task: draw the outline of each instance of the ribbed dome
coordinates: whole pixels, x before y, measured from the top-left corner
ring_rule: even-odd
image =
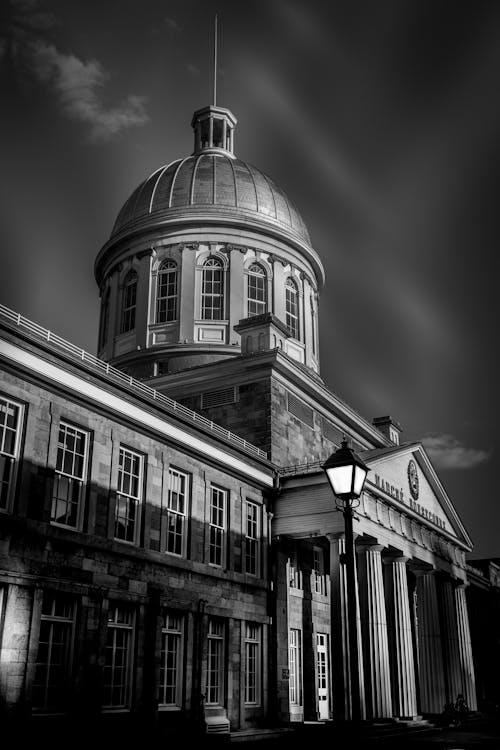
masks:
[[[268,225],[300,242],[310,246],[310,238],[306,227],[300,215],[283,191],[265,174],[245,162],[220,153],[197,153],[182,160],[178,160],[157,170],[136,189],[121,210],[113,228],[111,238],[177,220],[187,221],[198,217],[212,221],[219,219],[235,223]]]

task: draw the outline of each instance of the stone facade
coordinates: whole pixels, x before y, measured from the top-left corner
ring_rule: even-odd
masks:
[[[193,728],[218,733],[313,720],[413,718],[438,713],[460,690],[476,708],[474,651],[465,594],[468,577],[465,556],[472,544],[421,444],[400,444],[401,428],[389,415],[369,422],[327,388],[319,374],[318,297],[325,273],[301,219],[282,191],[265,175],[234,158],[234,118],[228,110],[210,106],[194,114],[195,154],[156,170],[128,199],[94,265],[102,303],[97,359],[6,308],[0,308],[0,665],[0,692],[3,708],[24,718],[96,716],[119,722],[135,715],[161,724],[166,733]],[[346,579],[344,521],[320,466],[345,436],[371,470],[353,520],[356,543],[355,601],[349,603]],[[351,679],[358,674],[361,705],[355,707]],[[352,610],[355,628],[347,638],[347,610]]]

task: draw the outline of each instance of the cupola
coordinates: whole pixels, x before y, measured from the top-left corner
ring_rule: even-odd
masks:
[[[210,105],[194,112],[191,124],[194,130],[194,155],[202,153],[219,153],[227,155],[234,159],[234,131],[237,121],[231,111],[227,109],[213,105]]]

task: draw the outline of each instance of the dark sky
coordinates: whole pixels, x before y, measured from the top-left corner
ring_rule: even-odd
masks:
[[[160,165],[192,153],[191,112],[211,102],[213,18],[219,12],[219,53],[218,104],[230,108],[238,118],[235,153],[272,176],[299,207],[328,276],[320,305],[322,375],[329,387],[368,418],[390,414],[401,422],[406,440],[422,439],[444,484],[476,545],[474,556],[500,556],[500,504],[497,499],[495,471],[499,452],[497,377],[498,281],[496,255],[500,237],[497,187],[500,175],[500,2],[420,0],[218,0],[3,0],[1,7],[0,69],[2,94],[0,122],[0,302],[94,353],[98,320],[98,293],[93,277],[93,260],[107,237],[120,207],[138,183]]]

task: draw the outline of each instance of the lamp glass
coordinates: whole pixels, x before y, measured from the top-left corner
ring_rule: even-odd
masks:
[[[338,466],[327,469],[327,473],[334,493],[338,496],[349,494],[352,492],[352,481],[354,465],[348,465],[346,466]]]
[[[355,466],[355,472],[353,488],[353,494],[358,498],[361,494],[363,486],[367,473],[365,469],[359,466]]]

